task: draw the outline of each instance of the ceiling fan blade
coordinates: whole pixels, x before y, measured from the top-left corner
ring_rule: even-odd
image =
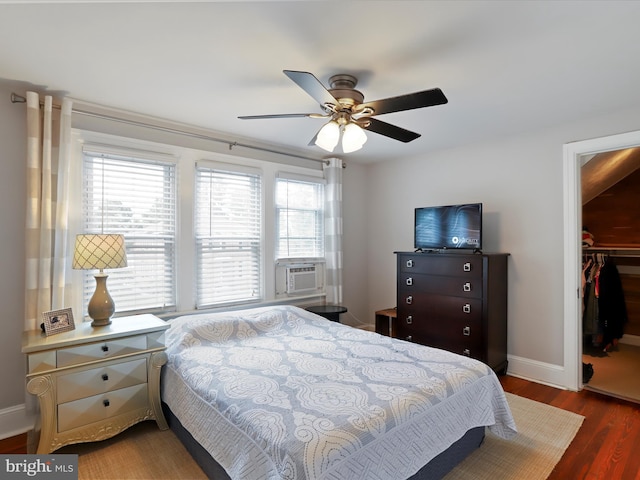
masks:
[[[238,116],[239,119],[262,119],[283,118],[298,118],[302,117],[311,118],[328,118],[330,115],[326,115],[311,113],[307,114],[278,114],[258,115],[242,116]]]
[[[433,106],[448,103],[448,100],[440,88],[433,89],[374,101],[359,104],[357,108],[360,111],[365,108],[370,108],[374,110],[373,115],[378,115],[395,112]]]
[[[409,131],[400,127],[372,118],[368,118],[369,125],[363,128],[366,130],[406,143],[414,140],[420,137],[421,135],[417,133]]]
[[[331,94],[314,75],[308,72],[285,70],[283,72],[294,82],[313,98],[322,106],[328,103],[334,105],[338,105],[339,103]]]

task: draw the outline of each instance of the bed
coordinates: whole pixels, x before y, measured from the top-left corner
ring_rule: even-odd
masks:
[[[460,355],[407,342],[333,322],[295,306],[277,306],[219,313],[189,315],[172,319],[166,336],[168,361],[163,368],[161,396],[172,428],[211,479],[337,480],[354,479],[381,480],[440,478],[482,442],[486,428],[502,438],[512,438],[517,429],[496,374],[485,364]]]

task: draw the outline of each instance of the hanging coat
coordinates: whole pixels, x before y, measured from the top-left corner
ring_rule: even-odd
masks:
[[[624,333],[624,326],[628,319],[622,284],[618,270],[613,260],[609,258],[600,269],[599,277],[598,320],[604,336],[603,341],[604,345],[610,344],[612,340],[621,338]]]

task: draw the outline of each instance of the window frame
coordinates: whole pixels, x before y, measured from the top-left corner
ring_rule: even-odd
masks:
[[[72,256],[75,235],[82,232],[81,192],[83,177],[82,166],[82,149],[84,145],[100,146],[117,154],[134,156],[138,153],[156,155],[160,158],[173,158],[177,167],[177,205],[176,274],[177,306],[174,312],[159,312],[154,314],[162,318],[170,318],[182,314],[221,310],[245,306],[253,307],[278,303],[301,303],[322,301],[326,294],[322,292],[285,298],[277,293],[280,272],[289,259],[282,263],[275,259],[275,179],[282,174],[324,182],[324,174],[321,162],[314,162],[310,166],[308,161],[292,162],[291,158],[268,155],[263,158],[250,158],[237,152],[225,153],[226,147],[209,148],[201,143],[175,142],[172,138],[163,143],[155,138],[151,140],[127,137],[77,128],[72,128],[73,139],[69,222],[69,235],[68,256]],[[246,169],[259,169],[263,174],[262,197],[263,221],[262,228],[263,254],[261,263],[263,299],[256,303],[214,307],[200,310],[196,308],[195,280],[196,256],[193,238],[195,230],[194,206],[195,184],[195,167],[197,163],[223,164],[239,170]],[[87,318],[86,305],[82,305],[82,270],[72,270],[69,262],[67,274],[71,280],[72,287],[68,297],[68,302],[76,312],[77,318]],[[113,317],[124,315],[118,312]],[[128,314],[144,313],[135,311]],[[319,262],[324,263],[324,257]]]
[[[234,305],[250,305],[264,301],[265,295],[264,272],[265,245],[264,238],[264,213],[265,209],[263,192],[265,180],[262,169],[206,160],[196,161],[193,190],[193,201],[194,221],[193,236],[194,250],[196,257],[196,265],[194,281],[196,282],[196,297],[195,308],[199,310]],[[257,284],[258,292],[254,298],[249,297],[244,299],[232,299],[211,303],[201,302],[199,291],[201,287],[199,283],[201,279],[200,268],[201,264],[200,260],[198,224],[197,217],[199,213],[198,194],[199,170],[212,172],[214,176],[227,174],[247,178],[254,177],[257,188],[257,219],[259,223],[257,241],[257,262]],[[256,240],[250,240],[248,236],[245,241],[250,244]],[[216,244],[215,236],[211,236],[212,240]]]
[[[298,260],[303,259],[309,261],[324,261],[326,253],[325,238],[325,199],[326,191],[325,193],[326,182],[324,178],[319,178],[301,175],[292,174],[288,172],[279,172],[274,182],[274,186],[275,232],[275,261],[280,264],[292,263]],[[317,219],[320,230],[320,239],[315,239],[321,243],[321,255],[298,255],[284,256],[278,255],[281,227],[279,222],[280,218],[279,212],[281,208],[276,197],[278,185],[280,181],[294,182],[311,184],[322,185],[322,198],[320,208],[315,210],[317,216],[319,211],[320,219]],[[299,211],[304,209],[298,208],[285,208],[288,210],[294,210]]]
[[[129,266],[122,270],[112,270],[105,272],[112,277],[109,287],[112,296],[117,295],[119,281],[140,281],[140,275],[144,273],[144,258],[151,251],[156,250],[161,251],[169,248],[168,255],[162,255],[163,263],[170,262],[173,274],[167,283],[163,283],[163,289],[170,291],[163,305],[145,306],[138,308],[119,308],[116,302],[117,315],[125,315],[147,313],[164,313],[177,311],[177,287],[178,227],[178,165],[175,156],[140,150],[124,149],[115,146],[95,145],[90,143],[83,145],[80,154],[80,160],[82,176],[81,183],[81,202],[79,215],[80,221],[75,233],[113,233],[124,234]],[[158,232],[145,231],[140,235],[133,235],[125,228],[104,226],[87,228],[86,199],[92,189],[87,183],[86,168],[90,158],[101,158],[114,163],[119,162],[123,165],[132,162],[125,168],[153,170],[153,165],[160,166],[160,171],[169,168],[160,178],[163,192],[170,188],[169,197],[172,217],[169,221],[169,230],[163,231],[164,238],[170,237],[169,244],[163,247],[156,241],[154,246],[153,238]],[[82,289],[81,302],[84,310],[95,288],[94,276],[96,271],[80,271]],[[136,276],[131,275],[132,260],[143,268]],[[98,219],[94,216],[89,222],[95,223]],[[70,243],[73,250],[75,236]],[[145,243],[151,243],[150,247],[143,247]],[[133,243],[138,244],[137,248],[132,247]],[[167,172],[171,176],[166,178]],[[87,318],[86,312],[82,316]],[[141,253],[146,248],[147,252]]]

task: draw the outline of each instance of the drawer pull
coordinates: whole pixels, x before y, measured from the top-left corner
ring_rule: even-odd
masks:
[[[463,266],[463,271],[466,272],[470,272],[471,270],[471,263],[469,262],[465,262]]]
[[[471,354],[469,349],[464,349],[463,354],[463,355],[468,356],[472,355]]]
[[[101,378],[102,378],[103,381],[108,381],[109,379],[109,378],[108,374],[102,374]]]
[[[407,315],[406,322],[408,324],[412,324],[412,317],[410,314],[408,317]]]
[[[466,282],[463,286],[463,291],[466,292],[471,292],[472,288],[472,287],[470,282]]]
[[[407,298],[406,296],[406,303],[408,304],[412,304],[413,300],[412,296],[408,296]]]
[[[103,345],[101,348],[103,352],[108,352],[109,350],[109,349],[108,345]]]
[[[469,326],[467,326],[463,328],[463,335],[466,336],[470,336],[471,332],[471,330]]]
[[[463,307],[462,309],[464,313],[469,314],[471,313],[471,308],[470,304],[466,303],[468,304],[463,305]]]
[[[413,285],[413,281],[412,277],[408,277],[406,280],[406,284],[407,286],[411,286]]]
[[[110,401],[107,399],[105,399],[103,400],[103,404],[105,407],[109,407],[110,405]]]
[[[406,340],[411,342],[412,340],[412,335],[410,335],[406,337]]]
[[[414,265],[414,261],[411,259],[406,261],[406,267],[408,268],[412,268]]]

